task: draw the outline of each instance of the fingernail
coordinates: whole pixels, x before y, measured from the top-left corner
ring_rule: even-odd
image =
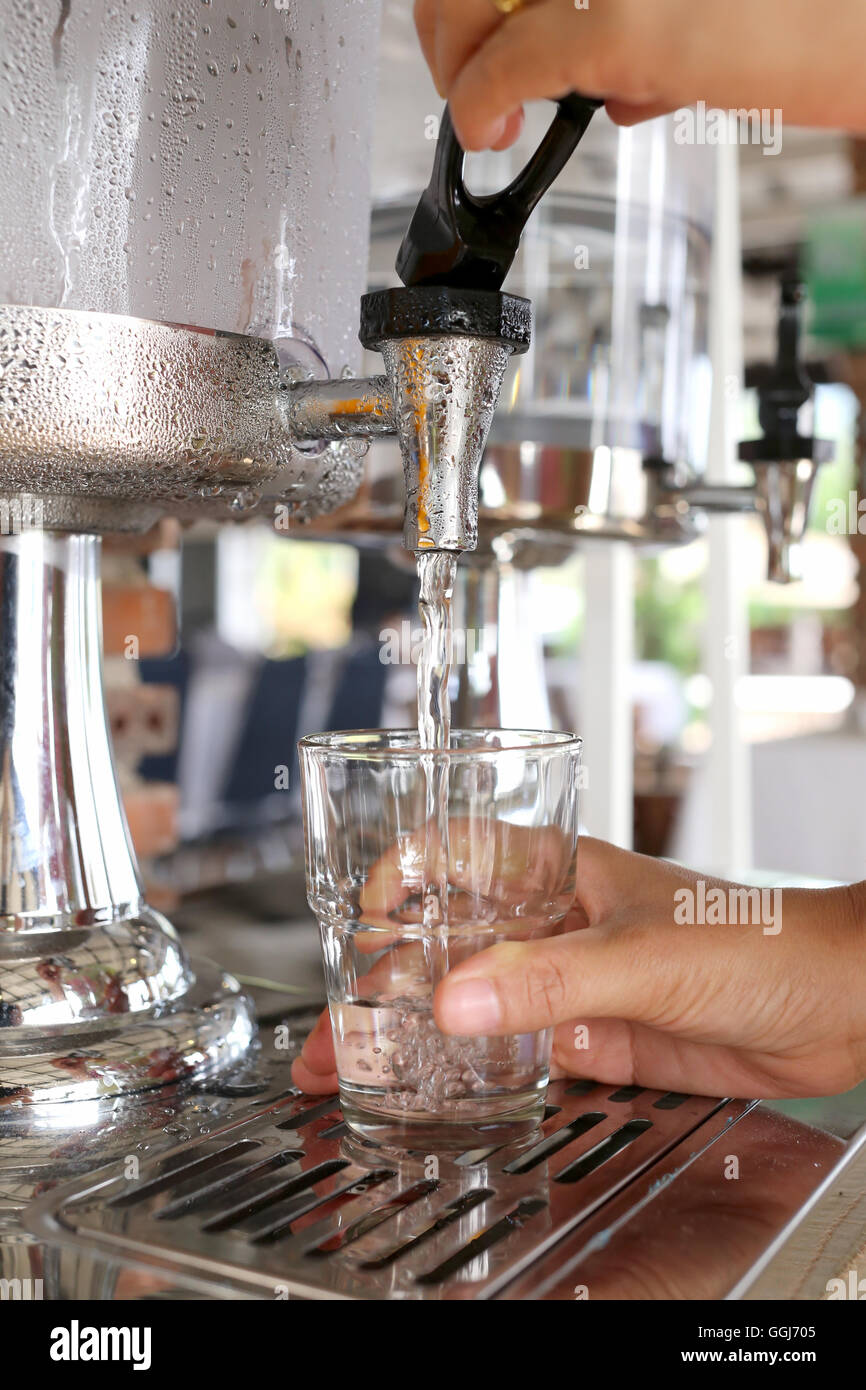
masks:
[[[498,996],[492,984],[482,978],[452,983],[443,992],[442,1001],[438,1010],[440,1025],[449,1033],[474,1035],[491,1032],[498,1028],[502,1020],[502,1012]]]

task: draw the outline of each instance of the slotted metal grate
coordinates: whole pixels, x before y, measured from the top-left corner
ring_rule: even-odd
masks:
[[[355,1138],[346,1128],[335,1096],[322,1101],[293,1095],[144,1164],[132,1179],[123,1164],[55,1190],[31,1206],[28,1224],[43,1238],[96,1252],[103,1258],[148,1269],[153,1289],[179,1287],[236,1297],[463,1299],[495,1297],[570,1231],[663,1158],[668,1174],[680,1145],[685,1165],[699,1140],[683,1143],[699,1129],[702,1144],[745,1114],[751,1104],[579,1082],[553,1084],[542,1131],[521,1144],[448,1156],[373,1147]]]

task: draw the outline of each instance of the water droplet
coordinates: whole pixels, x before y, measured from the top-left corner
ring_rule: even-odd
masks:
[[[239,490],[232,499],[230,505],[232,512],[239,514],[245,513],[253,509],[258,503],[260,499],[260,495],[256,489],[251,487],[247,487]]]

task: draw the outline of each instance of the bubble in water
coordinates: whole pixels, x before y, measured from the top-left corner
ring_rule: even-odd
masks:
[[[520,1083],[521,1064],[519,1039],[513,1036],[498,1038],[471,1038],[442,1034],[433,1020],[432,1000],[406,996],[387,1000],[388,1013],[397,1012],[400,1027],[390,1036],[397,1045],[390,1055],[391,1073],[401,1089],[388,1095],[388,1102],[409,1111],[438,1111],[446,1102]],[[360,1070],[370,1069],[359,1062],[354,1065]]]

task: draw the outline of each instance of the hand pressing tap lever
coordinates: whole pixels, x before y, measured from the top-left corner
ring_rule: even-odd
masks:
[[[576,90],[603,101],[612,120],[627,125],[698,102],[721,108],[782,108],[785,123],[866,132],[866,89],[862,80],[862,57],[866,44],[866,9],[861,0],[834,0],[830,28],[825,8],[807,0],[729,0],[723,5],[695,5],[693,0],[476,0],[415,0],[415,20],[421,44],[439,93],[447,99],[458,138],[466,150],[503,149],[513,144],[521,130],[523,103]]]
[[[527,299],[502,293],[501,286],[517,252],[522,232],[532,211],[574,152],[599,103],[573,94],[558,101],[556,115],[536,152],[509,186],[497,194],[479,197],[468,192],[463,177],[464,152],[456,137],[447,107],[443,114],[431,180],[418,205],[395,263],[405,288],[375,292],[362,299],[361,342],[383,353],[394,400],[394,415],[402,453],[406,492],[404,546],[413,551],[474,549],[477,542],[478,471],[510,355],[527,351],[530,337],[530,305]]]
[[[357,381],[300,383],[291,388],[285,414],[294,439],[332,439],[397,433],[405,475],[404,547],[413,552],[472,550],[477,544],[479,467],[511,354],[525,353],[530,343],[530,301],[501,291],[529,216],[576,148],[600,102],[573,94],[557,100],[557,112],[539,147],[516,178],[500,193],[479,198],[468,191],[463,180],[464,155],[447,110],[443,114],[431,180],[417,207],[396,262],[404,287],[377,291],[361,298],[361,344],[384,355],[386,376]]]

